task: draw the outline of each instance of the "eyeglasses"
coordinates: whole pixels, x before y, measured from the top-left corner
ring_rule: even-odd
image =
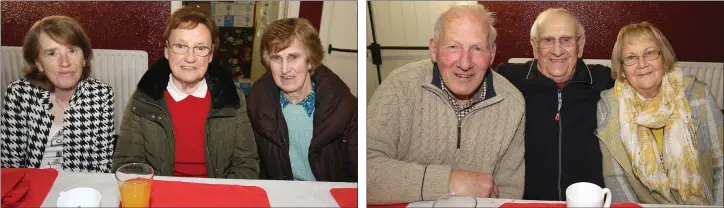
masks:
[[[563,36],[557,39],[558,43],[563,47],[572,47],[577,45],[577,41],[583,36]],[[543,49],[547,49],[552,47],[555,45],[556,39],[555,37],[542,37],[544,38],[535,39],[535,40],[538,44],[539,48]]]
[[[188,45],[180,44],[171,44],[167,40],[167,46],[171,48],[173,53],[180,55],[184,55],[188,52],[190,47]],[[193,53],[198,56],[203,57],[205,57],[209,55],[211,51],[211,47],[201,46],[195,46],[197,47],[193,47]]]
[[[648,61],[652,61],[656,60],[660,57],[660,53],[662,53],[658,50],[650,50],[652,51],[648,51],[644,52],[643,56],[644,60]],[[623,57],[622,62],[625,66],[630,66],[639,63],[640,56],[636,56],[632,55],[631,56]]]

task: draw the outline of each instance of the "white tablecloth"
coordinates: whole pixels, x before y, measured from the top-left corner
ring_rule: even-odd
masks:
[[[499,207],[507,202],[522,203],[566,203],[562,201],[534,201],[530,200],[510,199],[501,199],[481,198],[477,198],[477,207]],[[677,207],[703,207],[712,208],[717,206],[693,206],[673,205],[651,204],[640,204],[641,206],[646,208],[651,207],[668,207],[672,208]],[[422,201],[418,202],[409,203],[407,207],[432,207],[434,202],[435,201]]]
[[[329,192],[330,188],[357,188],[357,183],[321,182],[289,181],[257,180],[228,179],[195,178],[158,176],[153,179],[159,180],[192,182],[212,184],[230,184],[252,186],[257,186],[263,188],[267,193],[271,207],[337,207],[339,206]],[[120,201],[118,186],[114,174],[66,172],[59,171],[59,174],[41,207],[56,207],[56,203],[60,192],[80,187],[89,187],[98,190],[102,196],[101,207],[118,207]]]

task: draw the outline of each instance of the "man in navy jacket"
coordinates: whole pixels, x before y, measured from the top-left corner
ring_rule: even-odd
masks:
[[[586,38],[583,26],[578,19],[565,9],[549,9],[539,14],[532,27],[530,43],[533,49],[535,60],[522,64],[500,64],[496,70],[517,87],[526,98],[525,157],[526,166],[524,199],[537,200],[553,200],[564,201],[566,187],[577,182],[590,182],[603,187],[601,154],[598,140],[594,133],[596,126],[596,107],[600,96],[600,92],[613,86],[610,68],[600,65],[586,65],[581,59]]]

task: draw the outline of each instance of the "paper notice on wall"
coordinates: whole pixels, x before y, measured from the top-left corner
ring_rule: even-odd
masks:
[[[220,27],[224,26],[224,17],[223,15],[221,16],[214,16],[214,18],[216,25]]]
[[[229,15],[231,12],[231,6],[234,4],[220,3],[215,3],[214,6],[214,14],[212,14],[216,16],[225,15]]]
[[[230,11],[230,15],[238,16],[241,15],[246,15],[253,14],[254,5],[248,4],[233,4]]]
[[[247,16],[233,16],[234,22],[234,27],[253,27],[253,20],[250,15],[245,15]]]
[[[213,13],[214,19],[218,27],[253,27],[254,19],[254,3],[247,2],[242,4],[236,3],[212,3]]]
[[[231,7],[229,15],[241,15],[242,11],[243,13],[243,7],[246,5],[236,4],[232,4]]]
[[[232,16],[226,15],[228,16],[224,16],[224,25],[222,26],[229,27],[234,27],[234,16]]]

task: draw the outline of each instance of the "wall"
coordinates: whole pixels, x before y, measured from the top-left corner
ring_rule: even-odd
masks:
[[[724,62],[724,7],[724,2],[489,2],[480,2],[496,13],[499,22],[495,25],[498,30],[497,52],[493,66],[516,57],[532,57],[529,35],[530,27],[539,12],[552,7],[561,7],[570,10],[581,20],[586,29],[586,43],[583,57],[591,59],[609,59],[618,32],[624,25],[635,22],[648,21],[657,26],[671,42],[679,60],[697,62]],[[428,46],[428,39],[432,35],[435,19],[453,2],[372,2],[377,42],[384,46]],[[409,62],[429,58],[428,51],[398,51],[382,50],[383,61],[381,72],[383,79],[393,70]],[[378,84],[375,66],[368,57],[367,69],[368,73],[368,99],[372,95]],[[368,23],[367,42],[373,41]]]
[[[149,65],[163,56],[163,34],[167,20],[170,15],[170,2],[12,2],[2,1],[0,5],[2,16],[2,38],[0,45],[7,46],[22,46],[25,35],[34,22],[50,15],[66,15],[77,19],[86,31],[91,41],[93,48],[100,49],[141,50],[146,51],[149,55]]]
[[[480,2],[496,13],[499,21],[496,25],[499,31],[498,52],[495,59],[496,65],[516,57],[532,57],[532,51],[529,41],[529,34],[530,28],[538,13],[548,8],[557,7],[566,8],[580,19],[586,30],[586,41],[583,58],[596,59],[609,59],[619,30],[625,25],[636,22],[648,21],[656,26],[670,41],[679,61],[704,62],[724,62],[724,9],[724,2]]]
[[[302,18],[309,20],[314,27],[318,32],[320,30],[320,26],[322,15],[323,7],[323,3],[325,2],[319,1],[302,1],[301,3],[300,1],[299,17]]]

